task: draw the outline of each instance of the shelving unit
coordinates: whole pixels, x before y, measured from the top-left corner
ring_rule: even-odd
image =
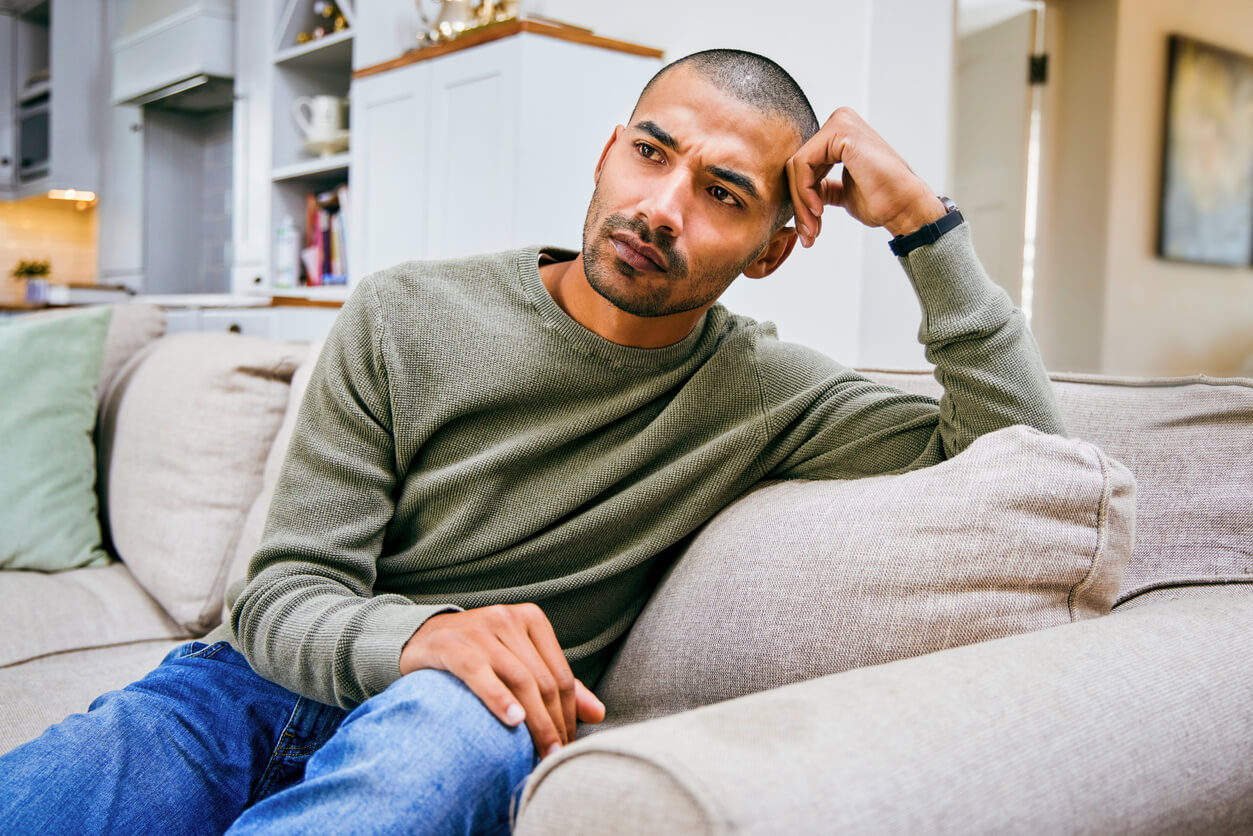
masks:
[[[301,230],[305,224],[307,195],[325,192],[349,181],[350,156],[347,150],[326,157],[306,147],[304,135],[293,113],[300,98],[331,94],[344,101],[347,108],[352,69],[355,16],[355,2],[339,0],[336,4],[349,26],[304,43],[298,43],[297,35],[320,26],[331,27],[331,22],[315,16],[312,0],[282,0],[272,44],[271,106],[273,115],[271,167],[270,232],[268,267],[263,283],[251,289],[316,299],[342,300],[348,296],[347,286],[339,285],[279,287],[274,284],[279,258],[275,229],[289,216]]]

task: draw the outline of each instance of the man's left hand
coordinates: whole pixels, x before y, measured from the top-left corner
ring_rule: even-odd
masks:
[[[785,166],[802,246],[811,247],[821,229],[821,216],[824,205],[842,206],[852,216],[867,226],[884,227],[894,236],[911,233],[944,215],[945,207],[895,150],[889,146],[852,108],[842,107],[835,111],[819,131],[788,160]],[[836,163],[842,163],[843,170],[840,179],[826,178]]]

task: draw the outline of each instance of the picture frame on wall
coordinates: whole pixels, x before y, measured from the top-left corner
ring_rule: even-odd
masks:
[[[1169,36],[1167,91],[1157,254],[1164,259],[1238,267],[1253,264],[1253,57],[1177,34]]]

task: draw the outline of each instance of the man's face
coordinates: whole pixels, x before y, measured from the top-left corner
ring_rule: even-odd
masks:
[[[788,191],[783,166],[801,144],[797,133],[786,121],[769,117],[727,95],[688,68],[679,67],[662,77],[639,103],[628,127],[616,129],[597,167],[597,183],[585,223],[583,239],[584,270],[593,289],[618,308],[640,317],[658,317],[707,307],[763,253],[772,236],[778,210]]]

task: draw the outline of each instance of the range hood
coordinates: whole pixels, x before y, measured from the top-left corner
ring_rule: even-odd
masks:
[[[195,113],[210,112],[232,107],[235,59],[235,0],[128,0],[119,35],[113,44],[113,103],[146,106]]]

